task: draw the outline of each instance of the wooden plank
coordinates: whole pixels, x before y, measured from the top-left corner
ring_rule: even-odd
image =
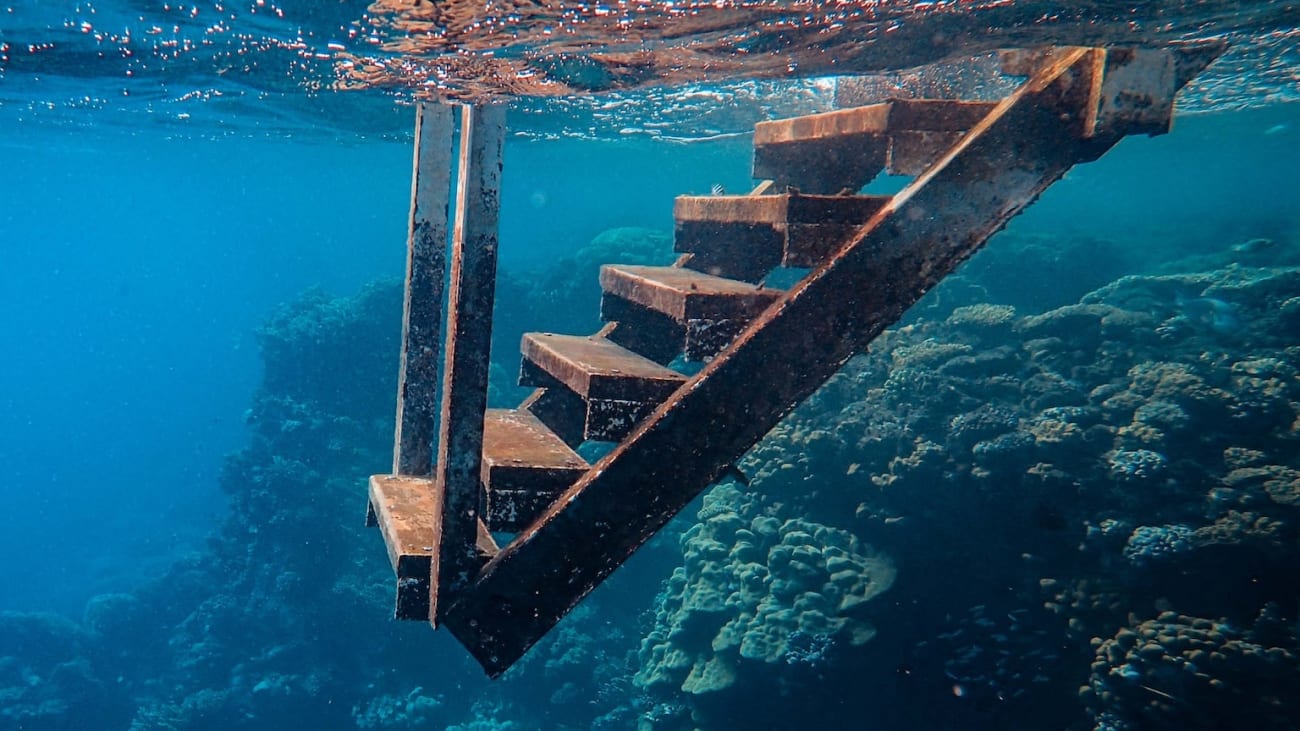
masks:
[[[396,597],[395,618],[401,620],[426,620],[429,615],[431,563],[434,546],[434,522],[435,510],[432,479],[386,475],[375,475],[369,479],[369,498],[396,576]]]
[[[1094,158],[1117,141],[1116,137],[1083,139],[1082,117],[1085,101],[1078,96],[1101,70],[1104,53],[1087,49],[1063,49],[1035,76],[991,113],[954,149],[874,217],[855,240],[801,282],[746,330],[741,337],[640,425],[634,434],[598,463],[535,523],[493,558],[460,597],[445,622],[492,676],[499,675],[656,531],[843,364],[1080,159]]]
[[[411,202],[408,229],[406,272],[393,471],[397,475],[429,476],[432,472],[432,459],[438,412],[437,390],[444,291],[454,121],[452,108],[446,105],[421,103],[417,104]]]
[[[678,196],[674,202],[674,217],[677,222],[737,223],[774,226],[793,223],[808,224],[833,224],[848,223],[861,226],[890,199],[886,196],[785,194],[721,196]]]
[[[528,491],[494,490],[487,493],[484,511],[486,522],[492,531],[514,533],[525,528],[539,517],[564,492],[562,488],[549,491]]]
[[[524,409],[491,409],[485,415],[482,478],[483,486],[490,492],[508,491],[527,492],[554,492],[568,487],[590,466],[558,436],[547,428],[534,414]]]
[[[903,131],[892,134],[886,168],[891,175],[914,176],[921,174],[955,144],[962,134],[961,132],[928,131]]]
[[[777,265],[811,268],[821,263],[848,241],[849,237],[890,201],[888,196],[848,196],[780,194],[756,196],[683,196],[676,199],[674,211],[677,220],[675,249],[695,255],[686,265],[691,269],[745,281],[759,281]]]
[[[926,99],[891,101],[887,130],[891,134],[902,132],[964,132],[974,127],[996,106],[996,102]]]
[[[390,475],[373,475],[369,481],[369,502],[375,509],[375,523],[380,529],[396,578],[396,603],[394,615],[396,619],[425,621],[429,618],[432,560],[435,541],[435,519],[434,482],[431,478]],[[476,551],[481,561],[485,561],[499,550],[485,525],[479,520],[476,533]]]
[[[870,132],[861,132],[837,137],[811,144],[801,142],[755,145],[751,175],[756,179],[770,179],[772,192],[784,192],[793,189],[806,194],[824,194],[831,195],[856,192],[868,183],[884,168],[889,144],[888,136]]]
[[[759,123],[755,126],[754,147],[813,141],[821,141],[830,138],[861,135],[882,135],[888,128],[891,104],[886,102],[860,107]]]
[[[587,400],[621,400],[659,403],[687,379],[682,375],[603,338],[541,333],[528,333],[523,336],[521,348],[525,362],[541,369]],[[547,386],[531,377],[531,370],[523,373],[530,378],[520,381],[526,385]]]
[[[957,134],[969,129],[993,108],[993,103],[953,100],[896,100],[878,104],[762,123],[755,127],[754,178],[772,178],[780,190],[788,185],[806,193],[832,194],[857,191],[885,167],[895,174],[918,175],[942,150],[949,147]]]
[[[701,220],[678,220],[675,225],[674,250],[691,255],[684,265],[688,268],[716,276],[750,282],[761,282],[774,268],[781,265],[784,251],[784,235],[771,223],[720,222]]]
[[[685,268],[624,265],[606,265],[601,268],[600,281],[605,292],[665,314],[680,322],[695,319],[753,318],[781,294],[780,290],[760,288],[750,283],[713,276]]]
[[[482,491],[480,477],[489,370],[489,359],[497,261],[499,197],[505,115],[504,105],[462,106],[455,226],[453,230],[450,283],[440,419],[439,453],[435,470],[435,499],[437,551],[432,564],[431,617],[435,626],[449,604],[445,599],[467,584],[481,564],[476,545]]]
[[[582,398],[552,378],[546,385],[534,391],[519,407],[532,413],[550,430],[571,447],[576,447],[585,440],[586,404]],[[543,372],[542,377],[551,378]]]
[[[900,131],[964,131],[970,129],[995,107],[995,103],[974,101],[919,99],[915,100],[896,100],[865,106],[760,123],[755,127],[754,145],[759,146],[828,141],[841,137],[864,135],[883,135]]]
[[[605,334],[608,339],[653,361],[667,365],[683,353],[686,340],[686,328],[684,324],[665,314],[640,305],[618,296],[604,293],[601,300],[601,319],[607,322],[616,322],[617,326]]]
[[[788,214],[789,195],[779,194],[775,195],[691,196],[678,196],[674,201],[674,219],[678,222],[738,223],[771,226],[784,221]]]

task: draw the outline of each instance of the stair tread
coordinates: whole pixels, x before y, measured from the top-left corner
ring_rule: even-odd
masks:
[[[407,563],[416,557],[432,555],[434,548],[435,515],[434,486],[433,480],[428,478],[388,475],[375,475],[370,478],[370,496],[389,555],[391,564],[400,578],[408,574]]]
[[[400,475],[372,475],[369,480],[369,502],[374,514],[375,524],[380,529],[397,581],[395,618],[405,620],[427,620],[429,615],[431,563],[437,544],[435,482],[432,478]],[[486,525],[479,519],[476,532],[475,551],[485,561],[499,551]]]
[[[861,224],[891,200],[890,196],[862,195],[821,195],[781,194],[777,195],[712,196],[680,196],[675,200],[674,215],[678,222],[746,223],[775,225],[781,223],[794,223],[810,225],[839,224]]]
[[[686,380],[684,376],[603,338],[542,333],[528,333],[523,336],[522,351],[525,359],[543,370],[584,398],[648,402],[662,400]]]
[[[590,466],[535,415],[525,409],[490,409],[485,413],[483,454],[484,484],[493,487],[489,472],[501,469],[514,469],[581,472]]]
[[[629,265],[607,265],[602,267],[600,278],[603,291],[670,316],[679,321],[707,319],[748,318],[754,316],[782,294],[780,290],[762,288],[750,283],[719,277],[685,268]]]
[[[754,145],[758,146],[823,140],[852,135],[882,135],[899,131],[940,131],[957,132],[969,129],[993,108],[995,103],[951,100],[895,100],[866,106],[759,123],[755,128]]]

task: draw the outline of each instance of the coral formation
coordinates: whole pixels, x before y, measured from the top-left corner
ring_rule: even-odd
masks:
[[[1006,727],[1067,726],[1069,679],[1085,676],[1093,636],[1108,636],[1144,612],[1177,611],[1247,624],[1271,601],[1278,617],[1296,616],[1291,570],[1300,547],[1297,361],[1300,349],[1281,336],[1279,306],[1300,293],[1300,278],[1290,269],[1233,270],[1121,278],[1074,303],[1021,316],[1022,305],[961,304],[947,314],[932,302],[926,315],[887,334],[784,422],[740,464],[753,482],[744,492],[718,487],[683,543],[683,563],[657,605],[656,623],[641,650],[638,682],[665,704],[685,690],[691,721],[668,714],[651,728],[708,727],[721,723],[715,709],[772,687],[810,719],[817,708],[788,700],[806,693],[821,699],[835,667],[863,682],[859,662],[907,627],[913,649],[904,676],[928,678],[967,700],[971,714],[994,702]],[[793,517],[853,536],[874,555],[896,557],[890,601],[871,603],[871,625],[891,630],[858,646],[795,627],[788,612],[766,620],[777,642],[751,642],[762,601],[776,601],[767,534]],[[1098,728],[1144,728],[1134,706],[1099,694],[1087,703]],[[815,684],[802,679],[797,666],[775,660],[807,652],[826,668]],[[832,542],[800,529],[801,572]],[[1251,681],[1255,666],[1229,663],[1218,680],[1232,688]],[[973,605],[982,612],[952,629],[953,607]],[[1278,648],[1295,642],[1296,626],[1275,622]],[[1050,660],[1008,664],[1003,653]],[[820,607],[833,606],[834,593],[824,588]],[[936,596],[947,611],[925,612]],[[944,724],[962,716],[949,706]],[[1149,647],[1146,662],[1162,662]],[[1062,673],[1061,661],[1079,669]]]
[[[1282,731],[1300,726],[1300,710],[1294,703],[1296,689],[1300,686],[1300,649],[1293,620],[1288,627],[1275,604],[1267,604],[1252,623],[1239,627],[1224,619],[1214,620],[1164,611],[1156,617],[1120,629],[1111,639],[1093,639],[1096,654],[1088,684],[1080,689],[1080,696],[1097,718],[1096,731],[1176,730],[1189,731],[1234,728]]]
[[[706,497],[700,521],[682,537],[684,564],[674,572],[658,604],[656,622],[658,629],[643,640],[637,684],[649,688],[665,685],[695,695],[725,691],[756,665],[782,663],[815,664],[822,660],[829,645],[839,643],[858,648],[872,639],[877,631],[868,618],[870,602],[892,585],[895,571],[891,560],[862,545],[852,533],[797,518],[782,519],[760,510],[753,498],[747,500],[735,487],[721,487]]]
[[[227,460],[222,479],[231,512],[202,554],[182,558],[157,582],[93,599],[80,622],[33,615],[0,614],[0,728],[221,729],[257,728],[680,729],[855,728],[869,715],[875,728],[1061,728],[1124,731],[1171,728],[1294,728],[1298,627],[1294,569],[1300,553],[1300,348],[1295,342],[1300,276],[1296,269],[1228,269],[1118,278],[1104,266],[1071,284],[1007,291],[991,273],[1011,267],[1004,253],[968,268],[842,370],[739,462],[748,484],[720,484],[612,578],[501,680],[489,685],[451,639],[422,627],[382,624],[391,609],[391,573],[377,538],[360,524],[365,476],[390,461],[399,288],[390,282],[339,300],[314,291],[277,312],[260,333],[266,380],[246,414],[250,443]],[[505,359],[534,316],[594,319],[594,266],[609,260],[664,262],[667,236],[625,229],[599,238],[567,268],[536,279],[503,276],[495,351]],[[1055,242],[1010,239],[1008,248],[1052,265]],[[492,380],[496,397],[509,396],[512,363],[497,363]],[[1075,258],[1097,242],[1065,242]]]

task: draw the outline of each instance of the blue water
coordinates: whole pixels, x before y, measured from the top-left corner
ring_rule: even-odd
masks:
[[[391,620],[392,576],[378,533],[362,527],[366,475],[388,469],[412,150],[408,91],[328,92],[309,86],[330,71],[325,60],[292,47],[293,30],[315,45],[341,35],[365,9],[353,2],[318,13],[274,2],[226,11],[244,35],[205,30],[209,6],[178,37],[222,39],[169,57],[171,30],[150,38],[147,62],[96,57],[96,48],[138,47],[146,26],[182,10],[89,5],[57,10],[21,0],[0,7],[0,729],[1300,729],[1300,104],[1285,79],[1296,66],[1294,6],[1272,3],[1227,69],[1271,57],[1251,86],[1221,68],[1188,94],[1171,135],[1127,139],[1102,159],[1076,168],[740,463],[748,486],[733,481],[694,502],[501,680],[490,682],[449,633]],[[590,332],[598,327],[594,263],[668,258],[674,196],[750,187],[751,146],[743,131],[755,119],[826,109],[833,86],[820,79],[514,102],[505,150],[493,405],[514,406],[518,332]],[[790,582],[800,574],[779,561],[700,558],[750,541],[810,545],[809,572],[830,575],[832,558],[878,584],[864,608],[823,609],[839,600],[830,583],[810,588],[793,625],[767,583],[760,599],[737,591],[756,567]],[[84,39],[80,19],[135,28],[133,41]],[[265,65],[234,80],[214,65],[244,47]],[[973,23],[1001,3],[942,22]],[[56,42],[14,61],[30,42]],[[183,64],[194,58],[205,68],[187,78]],[[377,25],[386,45],[403,34]]]

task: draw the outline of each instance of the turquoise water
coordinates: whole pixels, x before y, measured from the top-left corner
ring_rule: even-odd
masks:
[[[1296,7],[1263,3],[1235,27],[1249,47],[1192,89],[1170,135],[1126,140],[1100,161],[1078,167],[741,461],[750,486],[728,481],[691,506],[502,679],[491,683],[449,634],[390,620],[392,579],[379,534],[362,527],[366,476],[389,466],[410,167],[409,88],[333,91],[312,85],[339,72],[328,44],[369,15],[362,3],[322,10],[269,3],[226,9],[230,30],[211,32],[211,6],[172,29],[161,21],[189,13],[145,3],[67,7],[16,1],[0,7],[0,266],[4,461],[0,539],[0,729],[443,729],[777,729],[1300,729],[1296,555],[1300,541],[1300,117],[1293,80]],[[753,120],[828,108],[834,83],[815,77],[512,102],[503,181],[493,405],[516,405],[517,334],[527,329],[587,333],[597,329],[595,263],[668,257],[674,195],[749,188]],[[741,545],[736,524],[807,549],[812,574],[841,558],[880,593],[825,626],[779,614],[779,593],[734,594],[747,562],[702,557]],[[1229,5],[1165,9],[1172,26],[1213,11],[1231,27]],[[259,60],[256,74],[219,72],[242,47]],[[1002,3],[987,3],[951,16],[978,28]],[[384,43],[346,40],[346,52],[399,41],[393,26],[376,25]],[[138,56],[104,60],[130,34]],[[769,641],[730,648],[727,638],[753,632]],[[793,570],[769,557],[758,564],[778,579]],[[309,59],[292,47],[297,33],[314,40]],[[172,36],[196,42],[168,57]]]

